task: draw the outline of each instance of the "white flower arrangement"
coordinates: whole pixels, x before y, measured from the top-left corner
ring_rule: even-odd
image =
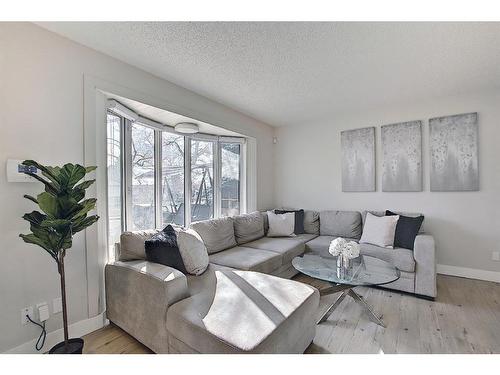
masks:
[[[339,237],[331,241],[329,248],[329,253],[333,256],[337,256],[341,255],[341,254],[349,259],[357,258],[360,254],[360,248],[359,244],[353,241],[347,241],[343,238]]]
[[[331,241],[330,245],[329,246],[329,253],[333,256],[337,256],[341,254],[347,242],[345,239],[339,237]]]

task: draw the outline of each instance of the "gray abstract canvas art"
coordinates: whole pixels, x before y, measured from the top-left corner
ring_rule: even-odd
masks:
[[[347,192],[360,192],[375,191],[375,127],[364,128],[346,131],[341,131],[342,187],[342,191]]]
[[[429,119],[430,135],[430,156],[431,160],[430,183],[431,191],[479,191],[478,149],[478,136],[477,113],[470,113],[465,114]]]
[[[389,192],[422,191],[422,138],[421,121],[406,122],[382,126],[381,130],[382,152],[382,190]]]

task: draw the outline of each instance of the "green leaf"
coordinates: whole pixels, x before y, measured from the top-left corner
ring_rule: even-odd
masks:
[[[77,189],[84,190],[91,186],[96,180],[94,179],[90,180],[88,180],[81,183],[74,187],[76,188],[73,189]]]
[[[70,218],[72,215],[72,211],[80,209],[80,207],[77,200],[71,196],[69,195],[62,195],[64,196],[59,196],[57,199],[59,216],[56,218]]]
[[[41,210],[48,215],[49,218],[58,218],[59,216],[58,207],[59,207],[57,198],[50,194],[46,192],[43,192],[37,196],[38,203]]]
[[[53,228],[58,232],[65,232],[71,229],[72,224],[72,220],[62,219],[47,219],[42,222],[39,225],[44,228]]]
[[[24,242],[37,245],[43,248],[44,250],[48,252],[51,257],[57,262],[57,257],[56,253],[51,250],[51,249],[47,247],[44,241],[32,234],[25,235],[23,234],[18,235],[24,240]]]
[[[30,176],[41,182],[45,185],[45,191],[54,195],[57,195],[59,192],[59,188],[55,187],[52,183],[35,174],[28,172],[24,172],[25,174]]]
[[[85,168],[85,173],[89,173],[97,169],[97,166],[89,166]]]
[[[72,218],[75,219],[85,216],[88,212],[95,208],[95,206],[97,201],[95,198],[91,198],[85,200],[78,204],[82,207],[80,209],[72,214]]]
[[[100,216],[94,215],[92,216],[86,217],[81,219],[77,221],[75,221],[73,228],[73,233],[77,233],[93,224],[98,221],[99,217]]]
[[[59,189],[60,185],[59,184],[58,174],[58,169],[48,166],[44,166],[33,160],[26,160],[21,164],[28,166],[33,166],[42,171],[42,174],[46,177],[51,181],[53,186],[55,189]]]
[[[40,225],[47,217],[48,216],[44,215],[38,211],[31,211],[33,212],[24,214],[22,218],[33,224]]]
[[[60,171],[59,175],[59,179],[61,188],[72,189],[80,180],[84,178],[87,169],[80,165],[68,163],[63,166]]]
[[[24,195],[23,197],[35,203],[36,204],[38,204],[38,201],[33,197],[29,195]]]

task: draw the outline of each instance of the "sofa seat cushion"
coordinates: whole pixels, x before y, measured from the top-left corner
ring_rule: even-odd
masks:
[[[323,235],[315,238],[305,243],[305,248],[306,252],[311,252],[315,254],[320,256],[327,257],[331,256],[328,251],[331,241],[339,236],[323,236]],[[346,240],[351,241],[356,241],[356,239],[350,238],[346,238]]]
[[[235,247],[209,256],[210,262],[219,265],[244,270],[261,272],[266,273],[271,273],[277,269],[282,265],[282,255],[278,253],[270,251],[241,246]]]
[[[305,249],[304,243],[300,241],[295,240],[295,238],[270,238],[267,237],[245,244],[246,247],[250,247],[255,249],[259,249],[274,252],[282,255],[282,264],[290,263],[292,259],[304,253]]]
[[[407,272],[415,272],[415,260],[413,255],[413,251],[408,249],[400,248],[389,249],[370,244],[360,244],[360,254],[371,256],[384,260],[398,268],[399,270]]]
[[[167,312],[167,327],[169,334],[169,344],[173,347],[179,347],[180,341],[185,351],[201,353],[299,353],[304,351],[314,337],[315,327],[315,319],[319,303],[319,294],[316,289],[301,283],[255,272],[235,270],[209,270],[214,273],[204,291],[181,301],[172,306]]]
[[[300,242],[304,244],[319,236],[316,234],[311,234],[305,233],[295,236],[296,237],[284,238],[287,240],[291,240]]]

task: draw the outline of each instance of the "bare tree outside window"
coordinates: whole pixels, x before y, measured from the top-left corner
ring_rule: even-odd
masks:
[[[164,132],[162,135],[162,213],[163,226],[169,223],[174,223],[180,225],[184,225],[184,137],[182,136]]]
[[[240,161],[241,145],[234,143],[221,143],[221,216],[234,216],[240,214]]]
[[[131,230],[142,230],[155,228],[154,185],[154,130],[138,124],[133,124],[132,127],[132,206],[132,226]]]
[[[215,217],[214,216],[213,171],[214,159],[214,143],[209,141],[196,140],[192,140],[191,145],[191,182],[192,186],[191,205],[191,221],[199,221]]]

